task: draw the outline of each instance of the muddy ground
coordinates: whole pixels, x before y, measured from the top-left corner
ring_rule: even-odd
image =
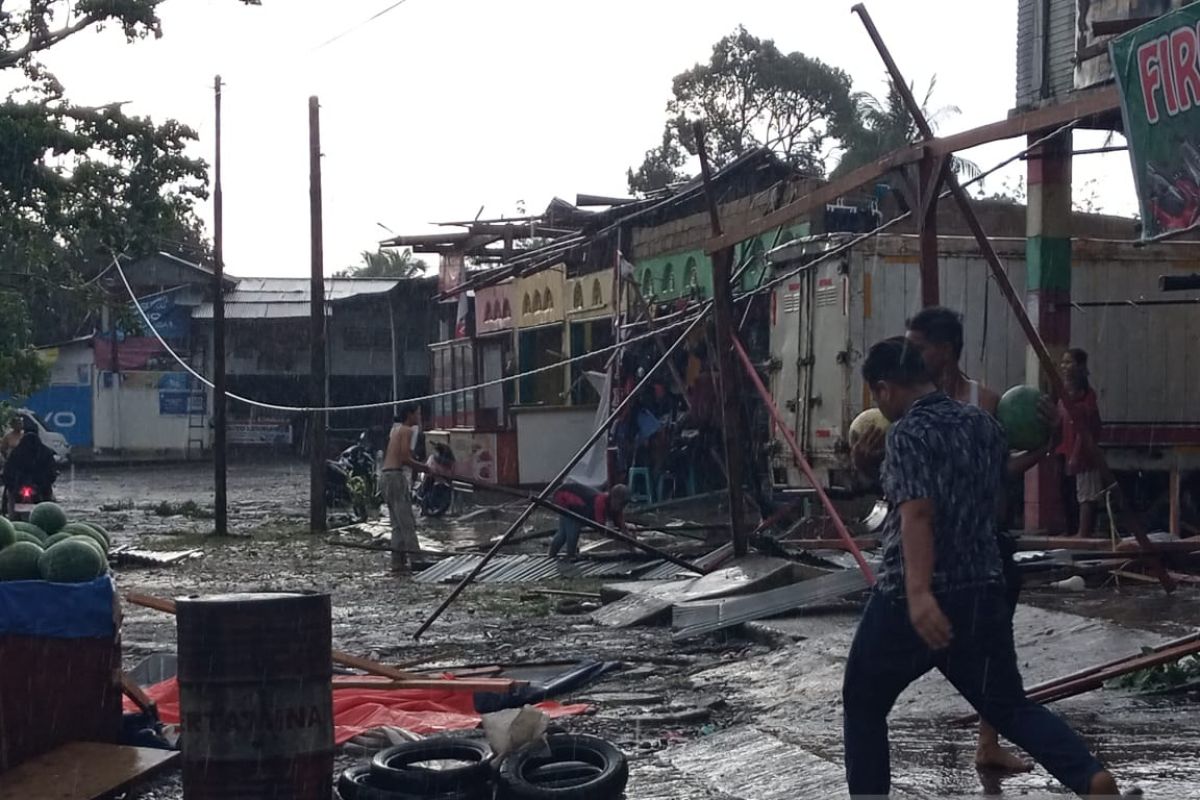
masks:
[[[297,462],[234,463],[229,474],[232,538],[218,540],[202,535],[211,529],[211,466],[80,467],[60,484],[60,497],[73,515],[101,522],[113,532],[115,541],[162,551],[202,546],[205,557],[170,567],[117,569],[119,589],[168,596],[268,589],[327,591],[333,598],[335,647],[349,652],[431,668],[463,664],[541,662],[593,658],[622,662],[619,670],[568,699],[597,699],[595,714],[563,720],[568,729],[598,733],[618,743],[633,758],[629,798],[726,798],[773,800],[819,792],[843,795],[840,770],[840,670],[856,616],[853,604],[819,615],[775,621],[686,643],[673,643],[666,628],[605,629],[583,616],[556,613],[556,599],[529,591],[556,586],[474,586],[417,642],[411,634],[450,590],[390,575],[386,554],[336,546],[306,534],[307,466]],[[1030,590],[1016,621],[1022,664],[1031,683],[1131,652],[1200,623],[1196,589],[1185,589],[1166,600],[1154,586],[1127,589],[1100,588],[1069,596]],[[1200,799],[1200,767],[1195,756],[1200,727],[1196,695],[1146,699],[1106,689],[1058,706],[1116,770],[1151,790]],[[1002,787],[975,773],[971,731],[947,724],[960,710],[943,680],[930,676],[896,710],[893,765],[899,794],[935,797],[979,794],[999,788],[1026,796],[1059,790],[1044,771],[1006,780]],[[126,606],[122,638],[127,668],[148,654],[175,651],[174,618],[146,609]],[[503,529],[503,521],[476,519],[468,524],[450,520],[430,524],[422,533],[451,547],[483,542]],[[164,800],[182,797],[178,776],[166,775],[130,797]],[[645,695],[648,703],[631,706],[603,700],[621,694]],[[598,584],[577,582],[556,587],[597,592]],[[687,722],[660,721],[663,716],[687,711]],[[551,527],[550,520],[534,518],[530,529]]]

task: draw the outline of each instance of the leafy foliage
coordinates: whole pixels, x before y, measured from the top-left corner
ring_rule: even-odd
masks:
[[[32,346],[32,331],[25,305],[20,296],[14,292],[0,290],[0,389],[18,398],[26,397],[42,386],[48,378],[47,368]]]
[[[110,264],[114,253],[136,258],[164,248],[194,260],[203,260],[209,250],[195,212],[195,204],[206,197],[206,164],[185,154],[188,146],[198,138],[192,129],[172,119],[160,124],[148,118],[124,114],[121,102],[88,108],[69,102],[63,86],[38,60],[38,55],[79,32],[117,26],[129,40],[162,35],[157,9],[163,0],[32,0],[22,8],[0,12],[0,71],[21,71],[25,80],[0,103],[0,286],[28,299],[35,340],[66,338],[78,333],[102,299],[92,279]]]
[[[844,71],[798,52],[782,53],[772,39],[757,39],[742,26],[716,43],[708,63],[698,64],[675,77],[662,144],[647,152],[643,165],[627,174],[631,191],[644,193],[664,186],[684,176],[679,171],[686,153],[697,154],[691,125],[697,120],[704,121],[710,158],[717,168],[756,148],[769,147],[787,164],[812,174],[824,174],[827,145],[854,116],[850,77]]]
[[[427,265],[423,260],[414,258],[411,250],[381,250],[376,252],[366,251],[361,252],[362,262],[335,273],[335,277],[376,278],[408,278],[420,276],[427,269]]]
[[[843,128],[843,155],[830,177],[837,177],[870,163],[893,151],[914,143],[920,139],[917,127],[906,107],[899,89],[889,80],[887,96],[882,101],[870,94],[861,92],[854,95],[855,112],[852,122]],[[932,110],[930,106],[936,86],[936,77],[931,80],[921,104],[923,114],[935,130],[940,122],[962,112],[957,106],[949,105]],[[950,167],[960,178],[972,178],[980,174],[979,166],[970,161],[955,157],[951,161]]]
[[[1111,681],[1110,685],[1115,688],[1135,690],[1140,693],[1162,693],[1187,689],[1200,686],[1200,657],[1190,656],[1179,660],[1127,674]],[[1143,654],[1149,654],[1154,652],[1149,648],[1143,648]]]

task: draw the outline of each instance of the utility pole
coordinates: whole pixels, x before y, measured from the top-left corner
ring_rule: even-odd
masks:
[[[742,412],[738,366],[732,348],[733,344],[732,323],[733,308],[731,278],[734,252],[732,245],[713,252],[713,294],[714,324],[720,374],[722,421],[724,435],[726,468],[728,479],[729,501],[732,541],[735,558],[746,556],[748,549],[747,535],[743,523],[742,441],[741,428]],[[695,139],[701,167],[713,236],[720,237],[722,233],[716,196],[711,181],[711,173],[704,138],[704,126],[698,121],[694,126]]]
[[[313,95],[309,100],[310,155],[311,276],[310,295],[311,327],[310,341],[311,359],[310,382],[310,405],[314,408],[325,407],[326,353],[326,326],[324,302],[322,193],[319,110],[319,100]],[[324,412],[312,411],[310,423],[310,528],[314,534],[325,533],[327,525],[325,502],[325,478],[326,420]]]
[[[214,527],[216,536],[228,535],[226,384],[225,312],[223,297],[223,205],[221,161],[221,78],[218,74],[214,79],[215,109],[214,208],[214,270],[213,325],[214,373],[213,378],[213,416],[214,426],[213,443],[214,465]]]

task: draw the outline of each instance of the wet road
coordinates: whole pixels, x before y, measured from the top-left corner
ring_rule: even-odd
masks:
[[[611,630],[595,626],[585,617],[556,615],[553,602],[519,588],[472,587],[420,643],[410,637],[417,625],[446,594],[448,587],[415,584],[387,573],[387,555],[331,546],[306,534],[307,468],[303,463],[232,464],[230,476],[231,523],[238,538],[220,541],[196,535],[211,529],[210,465],[84,469],[62,483],[59,494],[72,513],[113,527],[116,540],[155,549],[203,546],[206,557],[170,568],[131,568],[117,572],[120,589],[168,596],[275,588],[327,590],[334,597],[334,643],[341,649],[390,661],[424,660],[427,666],[589,658],[621,660],[628,666],[583,694],[646,693],[667,698],[655,712],[714,706],[707,718],[693,723],[645,723],[647,708],[599,705],[596,716],[567,721],[572,729],[599,732],[634,756],[629,798],[737,798],[768,800],[841,793],[840,676],[856,617],[854,609],[766,623],[781,638],[804,637],[774,651],[725,635],[676,645],[664,629]],[[1028,592],[1016,622],[1021,665],[1030,684],[1172,637],[1200,621],[1196,589],[1182,589],[1168,600],[1153,586],[1128,591],[1094,590],[1078,596]],[[1200,710],[1195,696],[1146,698],[1106,688],[1055,705],[1123,779],[1152,794],[1200,799]],[[973,765],[974,733],[948,724],[966,708],[939,676],[927,676],[902,697],[893,717],[893,760],[898,796],[978,796],[995,789],[1024,796],[1062,791],[1044,771],[1008,778],[1001,787],[982,783]],[[122,638],[128,667],[150,653],[174,651],[174,620],[156,612],[127,606]],[[505,521],[484,514],[465,522],[447,519],[422,531],[449,544],[484,541],[502,530]],[[181,798],[178,780],[168,775],[137,796],[157,800]],[[545,527],[549,520],[537,518],[528,529]],[[199,507],[175,514],[190,500]],[[594,584],[568,588],[595,591]]]

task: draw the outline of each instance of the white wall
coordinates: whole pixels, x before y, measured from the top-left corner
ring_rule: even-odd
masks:
[[[152,456],[181,457],[187,454],[188,428],[188,415],[161,415],[158,386],[138,386],[139,376],[161,374],[152,373],[125,372],[105,386],[104,373],[98,373],[96,377],[94,412],[94,446],[97,451],[132,456]]]
[[[577,452],[595,430],[595,409],[588,407],[566,407],[544,408],[527,407],[514,410],[517,427],[519,483],[527,485],[548,483]]]

